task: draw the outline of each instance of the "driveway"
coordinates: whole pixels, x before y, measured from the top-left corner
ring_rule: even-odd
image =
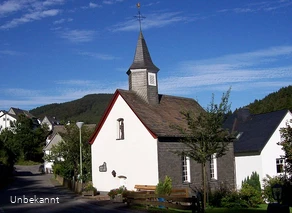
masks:
[[[13,183],[8,187],[0,191],[0,213],[18,212],[23,213],[35,212],[39,213],[56,212],[87,212],[85,213],[98,212],[113,213],[130,212],[137,213],[141,211],[128,210],[123,204],[115,204],[108,201],[100,201],[89,199],[83,199],[82,197],[59,185],[54,183],[51,179],[53,178],[53,174],[40,174],[38,170],[39,166],[16,166],[15,179]]]

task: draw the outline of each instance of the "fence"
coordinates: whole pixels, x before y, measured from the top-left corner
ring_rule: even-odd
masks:
[[[128,205],[142,205],[146,207],[146,208],[151,207],[171,208],[175,209],[184,210],[192,210],[192,213],[197,213],[202,212],[201,209],[201,204],[195,196],[190,197],[186,197],[183,195],[158,196],[152,191],[142,191],[138,192],[129,192],[126,196],[126,200]]]
[[[65,179],[65,178],[58,175],[56,175],[56,180],[62,185],[70,189],[70,190],[75,192],[76,193],[80,193],[82,192],[82,188],[83,184],[77,181]]]

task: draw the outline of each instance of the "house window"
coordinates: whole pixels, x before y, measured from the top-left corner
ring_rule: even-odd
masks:
[[[217,179],[217,159],[215,154],[214,153],[211,157],[210,162],[210,178],[213,179]]]
[[[187,156],[182,156],[182,178],[184,183],[189,183],[191,179],[190,176],[190,158]]]
[[[123,118],[119,118],[118,120],[117,118],[117,127],[118,125],[117,130],[117,139],[119,140],[123,140],[124,138],[124,120]]]
[[[284,171],[284,162],[285,164],[284,158],[277,158],[276,161],[276,165],[277,173],[283,173]]]
[[[156,86],[156,77],[155,73],[148,73],[148,82],[150,86]]]

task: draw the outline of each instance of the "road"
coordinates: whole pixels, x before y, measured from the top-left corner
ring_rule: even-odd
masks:
[[[128,212],[137,213],[140,211],[126,209],[124,204],[115,204],[108,201],[99,201],[91,199],[84,199],[80,196],[75,194],[69,190],[55,184],[51,180],[53,174],[40,174],[38,171],[39,166],[16,166],[16,174],[15,179],[10,186],[0,191],[0,213],[9,213],[13,212],[28,213],[34,212],[41,213],[74,212],[72,213],[83,212],[89,213],[94,212],[117,213]]]

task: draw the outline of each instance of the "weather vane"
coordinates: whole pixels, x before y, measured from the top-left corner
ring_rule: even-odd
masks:
[[[140,5],[139,1],[136,5],[138,9],[138,14],[135,16],[133,17],[137,18],[137,19],[139,22],[140,28],[140,32],[142,30],[141,25],[141,21],[145,18],[147,17],[141,15],[140,10]]]

